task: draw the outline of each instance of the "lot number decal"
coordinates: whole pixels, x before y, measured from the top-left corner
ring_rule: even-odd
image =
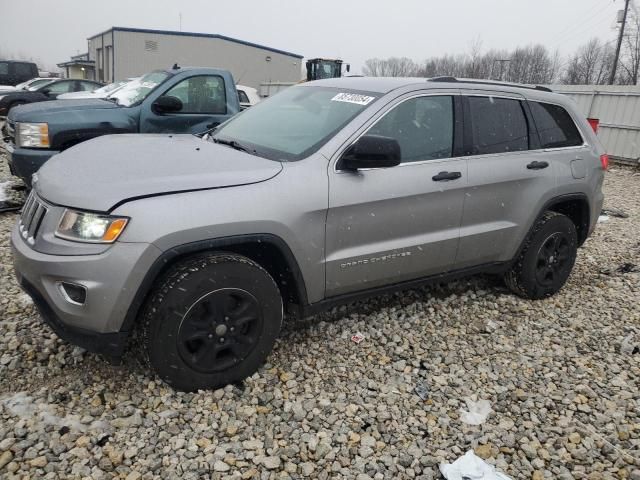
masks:
[[[352,103],[362,105],[366,105],[370,103],[376,97],[367,96],[358,94],[348,93],[339,93],[330,100],[334,101]]]

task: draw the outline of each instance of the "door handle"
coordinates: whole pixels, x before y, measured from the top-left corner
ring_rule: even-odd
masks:
[[[461,178],[462,175],[461,172],[448,172],[444,171],[446,172],[441,172],[434,176],[432,178],[433,181],[444,181],[455,180]]]
[[[536,170],[538,170],[546,168],[549,166],[549,163],[545,161],[533,161],[527,165],[527,169]]]

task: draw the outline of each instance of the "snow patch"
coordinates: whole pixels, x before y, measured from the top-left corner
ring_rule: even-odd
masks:
[[[60,416],[57,412],[58,408],[54,405],[36,401],[25,392],[17,392],[19,393],[4,397],[0,402],[9,413],[12,416],[38,424],[42,427],[49,426],[61,427],[66,426],[72,431],[81,432],[85,432],[89,430],[96,431],[105,431],[108,427],[107,422],[95,421],[88,425],[81,423],[77,415],[70,415]]]
[[[9,200],[9,197],[8,190],[11,183],[10,181],[5,181],[7,182],[0,182],[0,202],[7,201]]]
[[[18,303],[24,308],[33,305],[33,301],[29,295],[25,293],[21,293],[18,297]]]

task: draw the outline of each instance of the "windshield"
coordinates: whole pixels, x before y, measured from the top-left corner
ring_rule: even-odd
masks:
[[[115,91],[107,97],[115,100],[120,105],[129,107],[142,101],[147,97],[149,93],[168,78],[170,74],[166,72],[156,71],[147,74],[137,79],[131,81],[121,88]]]
[[[342,89],[300,86],[289,88],[247,110],[220,126],[213,136],[213,140],[234,141],[259,155],[272,159],[294,161],[304,158],[317,150],[359,113],[378,97],[377,93],[346,91]]]
[[[37,80],[31,80],[27,82],[24,82],[28,85],[24,85],[22,88],[29,90],[36,90],[37,88],[49,83],[51,83],[56,79],[39,79]]]

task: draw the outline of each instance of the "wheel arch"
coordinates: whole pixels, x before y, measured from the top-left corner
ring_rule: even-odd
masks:
[[[214,251],[223,251],[236,253],[247,257],[259,264],[272,276],[280,290],[285,308],[297,316],[308,302],[305,282],[297,262],[287,243],[279,237],[271,234],[250,234],[197,241],[176,246],[163,252],[155,261],[140,284],[128,309],[120,331],[125,332],[132,332],[140,312],[151,292],[153,286],[157,280],[167,269],[180,260],[195,254]]]
[[[590,227],[590,206],[586,194],[570,194],[557,197],[548,202],[544,209],[540,214],[544,213],[544,211],[549,210],[565,215],[570,218],[576,227],[578,238],[578,246],[583,245],[588,236]]]

